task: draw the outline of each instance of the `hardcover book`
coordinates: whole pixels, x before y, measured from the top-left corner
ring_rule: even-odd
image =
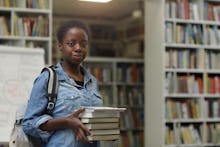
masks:
[[[114,135],[97,135],[87,136],[88,140],[92,141],[99,140],[105,141],[108,140],[115,140],[119,139],[120,135],[116,134],[112,134]]]
[[[84,123],[99,123],[110,122],[108,123],[112,122],[119,123],[119,118],[114,117],[110,117],[108,118],[81,118],[81,122]]]
[[[119,128],[119,123],[89,123],[84,125],[89,129],[114,129]]]
[[[106,107],[85,107],[85,111],[80,114],[79,117],[82,118],[103,118],[116,117],[120,117],[120,112],[122,112],[126,110],[126,108],[122,108]]]

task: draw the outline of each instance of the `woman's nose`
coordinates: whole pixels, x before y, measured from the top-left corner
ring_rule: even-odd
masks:
[[[79,42],[78,41],[75,45],[75,49],[77,50],[81,50],[81,46]]]

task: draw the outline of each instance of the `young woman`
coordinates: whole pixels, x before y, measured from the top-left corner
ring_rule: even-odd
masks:
[[[34,137],[41,138],[45,144],[46,147],[96,147],[100,146],[99,142],[89,142],[86,136],[90,134],[89,130],[83,125],[79,118],[79,114],[85,110],[80,107],[87,106],[102,106],[102,98],[98,90],[98,84],[96,79],[86,69],[81,66],[81,64],[84,60],[87,54],[88,50],[88,41],[89,39],[87,27],[82,23],[74,20],[64,23],[59,29],[58,28],[57,37],[59,44],[60,49],[62,53],[62,61],[57,64],[57,72],[59,83],[57,99],[55,105],[52,115],[49,115],[45,113],[47,102],[47,92],[46,87],[49,75],[47,71],[40,74],[35,80],[24,118],[22,122],[22,127],[26,134]]]

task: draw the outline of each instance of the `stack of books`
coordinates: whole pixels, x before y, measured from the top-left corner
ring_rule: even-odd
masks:
[[[89,141],[102,140],[104,141],[109,140],[115,140],[119,139],[120,135],[120,130],[119,123],[120,113],[126,110],[126,108],[122,108],[106,107],[85,107],[85,111],[82,113],[79,116],[81,120],[90,131],[91,133],[91,135],[87,136]]]

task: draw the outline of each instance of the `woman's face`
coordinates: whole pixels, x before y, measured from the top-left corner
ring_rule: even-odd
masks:
[[[85,58],[87,54],[88,50],[88,36],[85,31],[79,28],[73,28],[69,30],[64,37],[63,42],[64,43],[60,44],[61,46],[61,51],[63,54],[63,60],[68,62],[72,64],[80,64]]]

